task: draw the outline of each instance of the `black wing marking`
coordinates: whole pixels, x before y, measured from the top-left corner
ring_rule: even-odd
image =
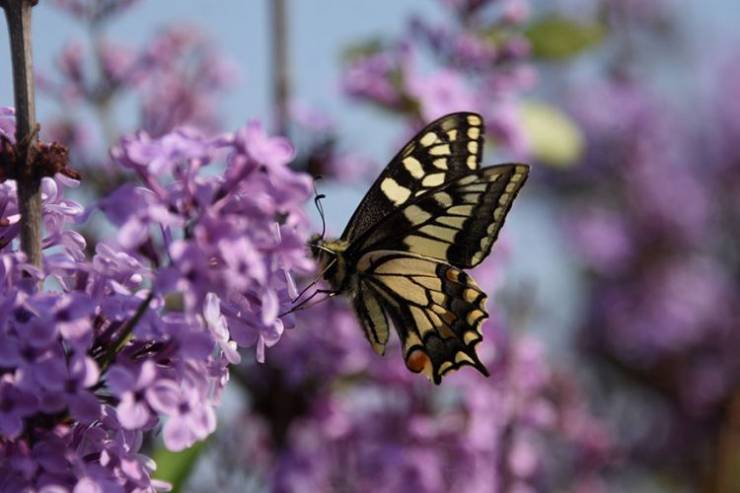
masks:
[[[476,354],[475,347],[482,339],[481,326],[484,319],[488,316],[485,310],[486,296],[471,277],[456,267],[427,258],[402,252],[388,251],[376,251],[364,255],[358,264],[361,289],[376,293],[383,309],[391,320],[401,340],[406,364],[411,371],[424,374],[438,385],[446,373],[466,365],[472,366],[488,377],[488,372]]]
[[[478,114],[462,112],[447,115],[429,124],[405,145],[386,167],[364,197],[349,222],[341,238],[350,242],[377,224],[399,206],[426,191],[478,168],[482,156],[484,128],[482,119]]]
[[[432,190],[410,201],[385,219],[382,223],[368,231],[354,242],[348,254],[356,259],[365,253],[374,250],[391,250],[404,251],[440,260],[461,268],[470,268],[476,266],[489,254],[514,200],[526,180],[529,167],[523,164],[507,164],[482,168]]]

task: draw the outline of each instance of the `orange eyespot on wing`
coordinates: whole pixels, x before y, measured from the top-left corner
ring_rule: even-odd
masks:
[[[413,349],[406,357],[406,365],[412,372],[416,373],[420,373],[426,369],[431,365],[431,361],[427,355],[420,349]]]

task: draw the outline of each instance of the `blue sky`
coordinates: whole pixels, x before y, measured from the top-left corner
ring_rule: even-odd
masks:
[[[391,141],[398,128],[371,110],[353,105],[338,94],[339,50],[349,43],[375,35],[387,36],[403,32],[409,13],[421,13],[430,18],[441,18],[446,14],[439,2],[432,0],[381,0],[371,1],[321,0],[293,0],[290,4],[290,30],[295,96],[307,103],[319,106],[335,116],[349,140],[348,144],[358,146],[378,159],[387,155]],[[269,113],[269,33],[268,0],[180,0],[176,2],[159,0],[141,0],[139,4],[113,23],[110,32],[113,39],[139,45],[148,41],[157,28],[169,23],[189,22],[206,31],[230,58],[241,68],[241,84],[227,97],[226,128],[233,128],[254,117],[265,118]],[[682,22],[700,41],[709,57],[715,52],[714,46],[730,46],[740,39],[740,30],[736,29],[740,16],[740,8],[735,0],[676,1],[683,9]],[[88,34],[72,19],[49,5],[51,0],[43,0],[34,10],[34,54],[37,67],[48,71],[63,42],[73,38],[85,41]],[[5,81],[11,80],[7,44],[3,43],[0,53],[0,71]],[[55,108],[49,99],[38,98],[38,116],[41,121]],[[12,104],[11,85],[0,83],[0,105]],[[558,0],[553,4],[588,3],[588,0]],[[8,39],[4,21],[0,26],[0,40]],[[124,108],[122,117],[132,120],[134,116]],[[372,139],[367,139],[368,129],[372,129]]]

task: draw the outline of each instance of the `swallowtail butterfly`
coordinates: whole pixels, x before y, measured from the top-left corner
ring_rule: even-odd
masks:
[[[527,178],[529,167],[524,164],[504,164],[481,168],[484,128],[480,114],[462,112],[447,115],[426,126],[392,159],[369,190],[354,213],[340,239],[325,239],[317,234],[311,238],[311,247],[334,294],[345,294],[349,296],[366,335],[376,352],[383,355],[392,323],[400,337],[406,364],[411,371],[424,374],[438,385],[447,372],[468,364],[487,376],[488,372],[475,351],[475,346],[482,340],[481,325],[487,314],[485,309],[486,295],[463,269],[475,267],[488,255],[515,197]]]

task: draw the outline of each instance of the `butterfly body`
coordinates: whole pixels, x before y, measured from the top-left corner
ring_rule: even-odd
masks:
[[[483,120],[474,113],[455,113],[441,118],[427,126],[401,150],[380,175],[356,210],[339,240],[326,240],[318,236],[311,239],[312,251],[334,293],[346,295],[350,299],[367,337],[376,352],[383,354],[392,324],[402,341],[404,359],[408,368],[440,384],[443,375],[464,365],[473,366],[486,376],[487,371],[475,352],[475,346],[482,340],[481,325],[487,314],[485,309],[486,295],[463,269],[475,267],[488,255],[514,198],[526,179],[529,166],[522,164],[508,164],[479,168],[483,142]]]
[[[323,277],[328,281],[334,292],[341,293],[346,293],[349,288],[348,283],[351,279],[351,273],[347,271],[348,263],[345,254],[348,246],[348,242],[334,239],[326,240],[322,239],[319,235],[315,235],[311,238],[310,243],[313,247],[313,256],[317,260],[321,270],[324,272]]]

